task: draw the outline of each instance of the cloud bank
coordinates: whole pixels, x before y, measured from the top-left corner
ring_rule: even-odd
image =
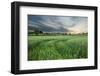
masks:
[[[28,30],[36,29],[40,30],[44,32],[64,32],[75,33],[88,32],[88,18],[86,17],[72,16],[55,16],[41,15],[28,15],[28,25],[29,29]]]

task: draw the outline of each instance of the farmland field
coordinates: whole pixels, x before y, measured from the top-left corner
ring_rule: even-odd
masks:
[[[28,36],[28,59],[29,61],[34,60],[51,60],[66,59],[80,59],[87,58],[88,56],[88,40],[87,36],[83,35],[78,35],[74,36],[68,35],[69,36],[65,35],[67,36],[62,35],[64,36]]]

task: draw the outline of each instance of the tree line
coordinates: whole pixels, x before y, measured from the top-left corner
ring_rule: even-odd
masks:
[[[35,31],[33,32],[28,32],[28,35],[51,35],[49,36],[54,35],[88,35],[88,33],[87,32],[77,33],[78,34],[69,33],[65,32],[67,33],[64,32],[64,33],[57,32],[59,33],[51,32],[45,32],[39,31]]]

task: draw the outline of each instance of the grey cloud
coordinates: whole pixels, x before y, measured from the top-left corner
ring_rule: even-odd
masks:
[[[69,30],[69,27],[73,27],[78,25],[82,23],[84,23],[84,24],[86,27],[87,29],[87,27],[86,23],[87,25],[86,21],[87,23],[87,18],[83,17],[68,17],[70,16],[66,17],[64,17],[60,16],[62,17],[58,16],[36,16],[32,15],[34,16],[28,16],[28,25],[29,29],[28,27],[29,31],[31,29],[38,29],[44,32],[69,32],[74,30]]]

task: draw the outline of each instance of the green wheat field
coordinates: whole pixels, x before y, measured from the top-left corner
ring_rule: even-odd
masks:
[[[69,35],[63,35],[61,36],[28,36],[28,59],[29,61],[38,60],[51,60],[66,59],[80,59],[87,58],[88,54],[88,39],[87,37],[89,36],[81,35],[77,35],[73,36]]]

